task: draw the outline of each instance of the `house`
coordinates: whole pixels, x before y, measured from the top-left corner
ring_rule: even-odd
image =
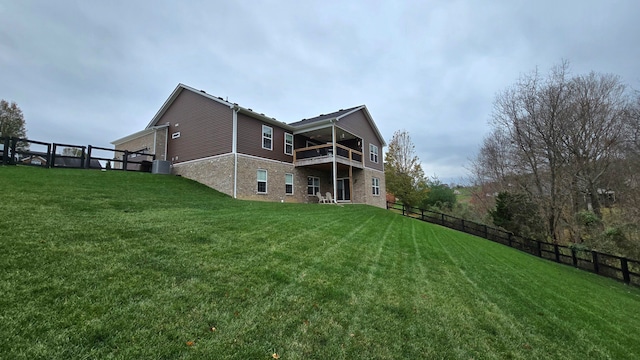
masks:
[[[223,99],[179,83],[145,129],[112,142],[116,149],[154,154],[156,160],[170,161],[172,173],[200,182],[235,198],[284,202],[318,202],[317,193],[325,195],[328,191],[337,202],[368,204],[385,208],[385,182],[382,153],[385,142],[365,105],[340,110],[288,124]]]

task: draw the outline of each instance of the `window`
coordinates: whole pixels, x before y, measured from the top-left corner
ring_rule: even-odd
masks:
[[[176,139],[180,137],[180,132],[175,132],[173,133],[172,133],[171,137],[172,139]]]
[[[320,192],[320,179],[317,177],[310,177],[312,176],[308,177],[308,187],[307,194],[310,195],[315,195]]]
[[[264,125],[262,127],[262,148],[265,149],[272,150],[272,146],[273,130],[271,127]]]
[[[373,163],[378,163],[378,148],[376,145],[370,144],[369,149],[370,147],[370,161],[375,162]]]
[[[376,177],[372,178],[372,194],[376,196],[378,196],[380,195],[379,178],[374,178]]]
[[[257,170],[257,192],[259,193],[266,194],[267,192],[267,170],[264,170],[261,169]]]
[[[284,142],[284,153],[288,155],[293,155],[293,135],[288,133],[285,133]]]
[[[287,173],[285,175],[285,194],[290,195],[294,194],[293,193],[293,174]]]

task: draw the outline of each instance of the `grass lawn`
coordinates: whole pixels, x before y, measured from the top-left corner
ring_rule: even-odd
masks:
[[[367,206],[344,206],[236,201],[192,181],[177,177],[137,173],[0,166],[0,358],[5,359],[199,359],[203,358],[272,359],[336,359],[417,358],[444,359],[640,359],[640,289],[528,255],[485,240]]]

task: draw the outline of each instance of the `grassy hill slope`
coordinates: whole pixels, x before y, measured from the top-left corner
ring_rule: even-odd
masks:
[[[640,358],[640,290],[566,266],[548,262],[488,241],[370,207],[236,201],[192,181],[177,177],[150,174],[0,166],[0,358],[24,359],[43,358],[212,358],[271,359],[275,353],[282,359],[389,358],[527,359],[538,358]]]

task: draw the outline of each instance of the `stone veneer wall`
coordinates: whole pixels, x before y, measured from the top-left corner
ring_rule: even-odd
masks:
[[[239,199],[284,202],[300,202],[304,201],[300,197],[300,192],[298,188],[299,182],[296,176],[296,171],[293,164],[273,160],[269,160],[246,155],[238,154],[238,165],[237,196]],[[260,169],[267,171],[267,193],[263,194],[257,192],[257,171]],[[294,195],[287,195],[285,192],[285,173],[294,174]]]
[[[209,158],[181,163],[173,164],[172,171],[173,174],[182,176],[186,178],[194,180],[217,190],[230,196],[234,196],[233,195],[234,154],[225,154]]]
[[[156,130],[156,139],[155,150],[156,160],[167,160],[165,157],[166,154],[167,138],[168,133],[167,128],[164,128]]]
[[[365,188],[364,186],[365,196],[365,203],[369,205],[378,206],[376,207],[386,208],[386,186],[384,172],[367,168],[364,171],[364,180]],[[380,195],[372,195],[372,178],[377,177],[379,180]]]
[[[129,141],[115,146],[115,150],[119,150],[136,151],[147,148],[149,152],[153,151],[153,143],[154,137],[153,133],[151,133],[131,140]],[[115,159],[122,160],[124,155],[123,153],[115,153]],[[122,168],[122,162],[114,162],[113,166],[118,169]]]
[[[154,133],[152,133],[142,136],[136,138],[124,143],[115,146],[115,150],[137,151],[141,149],[148,149],[149,154],[155,150],[156,160],[165,160],[165,149],[167,141],[167,133],[166,129],[161,129],[159,130],[155,130],[156,134],[155,137],[156,143],[154,148]],[[118,162],[114,162],[114,167],[119,169],[122,168],[122,163]],[[122,160],[124,154],[120,153],[115,154],[116,159]]]
[[[238,154],[237,199],[283,202],[294,202],[313,203],[317,202],[317,197],[307,194],[307,176],[320,177],[320,191],[323,196],[327,192],[333,193],[333,185],[330,172],[307,168],[295,168],[292,164],[273,160],[269,160],[246,155]],[[226,154],[206,159],[174,164],[172,172],[204,184],[228,195],[233,196],[234,154]],[[384,173],[380,171],[371,169],[353,169],[352,199],[354,203],[360,203],[385,208],[386,204]],[[267,194],[257,193],[257,169],[267,170]],[[294,195],[286,195],[285,190],[285,173],[290,173],[294,175]],[[380,195],[375,197],[372,193],[372,177],[380,178]],[[347,177],[348,173],[339,172],[338,177]]]

